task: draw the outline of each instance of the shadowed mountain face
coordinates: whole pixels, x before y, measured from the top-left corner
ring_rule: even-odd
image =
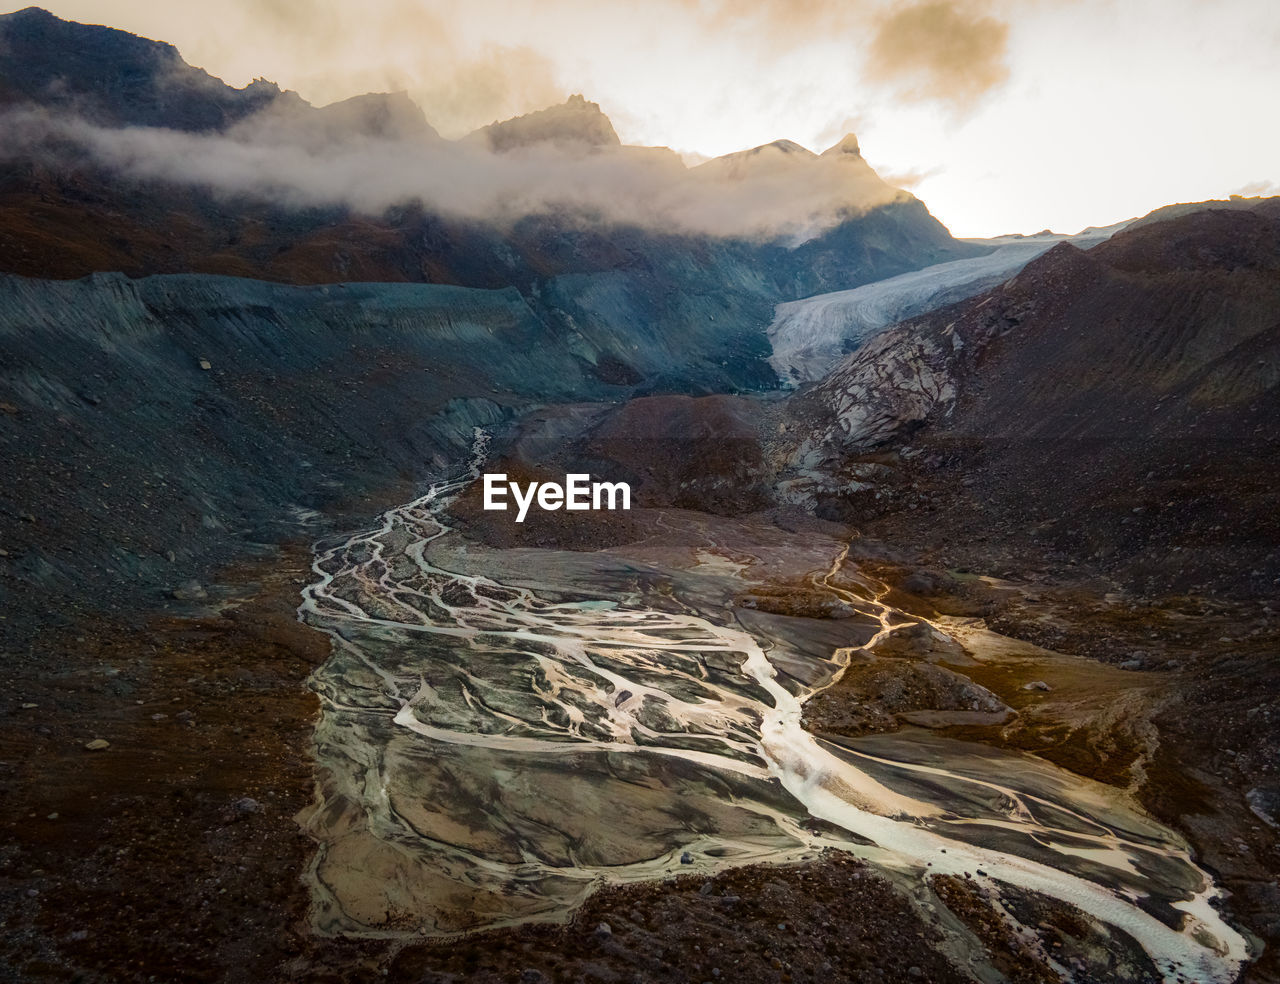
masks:
[[[198,275],[160,276],[133,281],[115,273],[69,283],[0,276],[0,442],[11,477],[0,492],[7,566],[0,599],[11,610],[61,597],[63,612],[129,603],[172,586],[178,571],[194,573],[231,559],[248,542],[270,542],[313,511],[368,490],[395,487],[453,470],[467,455],[478,427],[494,429],[538,403],[621,400],[661,380],[744,387],[761,380],[763,346],[753,355],[727,350],[732,340],[691,333],[683,339],[664,336],[622,307],[605,312],[627,330],[597,324],[587,333],[544,318],[512,288],[490,291],[438,285],[362,284],[302,288]],[[37,628],[15,618],[0,622],[0,631]]]
[[[274,139],[318,147],[356,137],[437,136],[417,106],[403,93],[364,94],[318,109],[297,95],[261,78],[239,90],[185,62],[176,47],[111,28],[64,21],[34,6],[0,17],[0,107],[34,105],[56,112],[71,113],[102,126],[144,126],[198,133],[234,131],[237,126],[253,119],[253,127],[269,131]]]
[[[228,200],[204,190],[126,179],[87,165],[68,170],[26,160],[0,166],[0,270],[28,276],[75,278],[94,272],[121,271],[131,276],[194,272],[305,284],[363,281],[443,283],[488,288],[516,285],[525,291],[562,275],[611,272],[640,278],[636,288],[644,292],[643,272],[666,268],[685,288],[705,294],[716,291],[723,279],[737,279],[760,303],[759,316],[767,325],[776,302],[865,283],[938,262],[980,254],[984,249],[955,241],[918,200],[909,197],[848,220],[794,248],[774,243],[653,231],[631,226],[585,227],[575,216],[537,215],[503,227],[443,216],[412,202],[369,216],[339,206],[292,208],[255,199]]]
[[[34,103],[54,109],[73,111],[107,125],[158,126],[187,131],[221,130],[272,103],[283,94],[277,86],[261,79],[238,91],[183,60],[175,47],[110,28],[64,21],[38,8],[33,7],[0,17],[0,104]]]

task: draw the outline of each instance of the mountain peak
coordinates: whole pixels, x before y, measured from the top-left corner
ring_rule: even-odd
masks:
[[[859,143],[856,135],[852,133],[848,133],[837,143],[823,152],[821,156],[826,157],[833,157],[843,155],[848,155],[861,156]]]
[[[320,108],[317,112],[324,118],[354,135],[390,139],[417,137],[438,138],[438,134],[428,122],[420,107],[412,100],[406,91],[400,90],[395,92],[362,94]]]
[[[788,139],[779,139],[766,144],[720,156],[701,164],[698,169],[707,174],[715,174],[737,180],[749,175],[775,171],[780,168],[789,169],[818,159],[817,155],[800,145]]]
[[[26,21],[35,22],[39,21],[52,22],[60,19],[45,9],[35,6],[31,6],[0,16],[0,21],[8,21],[13,22]]]
[[[779,155],[801,159],[812,159],[816,156],[806,148],[793,141],[783,138],[745,150],[723,155],[719,160],[743,160],[755,157],[775,157]]]
[[[748,153],[757,153],[771,149],[787,154],[795,154],[805,157],[814,157],[813,153],[806,148],[788,139],[780,139],[748,151]]]
[[[493,123],[472,133],[468,138],[485,143],[492,150],[499,153],[540,144],[550,144],[590,150],[622,145],[610,121],[597,103],[588,100],[581,94],[571,94],[564,103],[507,120]]]

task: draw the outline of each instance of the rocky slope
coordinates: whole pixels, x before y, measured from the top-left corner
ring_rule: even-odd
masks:
[[[489,291],[430,285],[352,285],[300,288],[205,276],[152,277],[137,282],[114,273],[66,283],[0,276],[0,447],[11,478],[0,495],[3,605],[14,616],[0,623],[0,631],[39,631],[41,624],[17,618],[18,610],[58,611],[60,620],[87,606],[109,610],[159,596],[227,561],[248,543],[272,543],[318,509],[362,491],[408,483],[453,467],[467,456],[475,426],[491,426],[536,401],[614,397],[630,392],[599,367],[610,353],[543,323],[515,290]],[[664,371],[671,371],[672,344],[649,340],[662,349]]]
[[[889,449],[900,455],[909,444],[912,468],[960,485],[954,499],[970,524],[1009,531],[1014,542],[1034,540],[1067,556],[1087,560],[1145,590],[1214,589],[1264,596],[1274,593],[1280,566],[1274,475],[1278,415],[1280,216],[1272,199],[1250,210],[1202,211],[1126,232],[1086,252],[1061,244],[994,291],[901,325],[855,353],[794,405],[810,437],[795,459],[800,469],[829,473],[817,494],[828,510],[852,517],[875,516],[900,498],[892,482],[868,483],[853,472]]]
[[[939,611],[1024,640],[1035,647],[1013,672],[978,667],[962,670],[1018,711],[1018,721],[997,729],[970,729],[969,736],[1030,749],[1074,770],[1134,789],[1151,811],[1181,827],[1234,894],[1233,907],[1270,947],[1244,980],[1276,981],[1276,890],[1277,842],[1273,804],[1280,798],[1280,677],[1274,657],[1280,634],[1274,603],[1280,586],[1280,429],[1280,209],[1274,199],[1226,209],[1178,208],[1168,220],[1140,223],[1087,252],[1060,245],[995,290],[898,326],[849,357],[825,380],[790,401],[788,426],[811,439],[788,449],[787,497],[858,526],[867,557],[896,571],[897,583]],[[857,688],[842,701],[834,690],[824,720],[848,723],[868,694]],[[1078,671],[1048,670],[1043,650],[1090,658]]]

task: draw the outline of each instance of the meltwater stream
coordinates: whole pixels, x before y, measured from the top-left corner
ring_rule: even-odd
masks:
[[[329,933],[443,935],[564,915],[600,884],[661,878],[672,872],[811,857],[826,846],[847,850],[880,865],[923,874],[972,874],[998,891],[1001,883],[1069,902],[1134,938],[1168,981],[1229,981],[1247,955],[1246,943],[1209,904],[1216,891],[1176,836],[1070,775],[1024,758],[948,760],[945,748],[887,737],[842,747],[816,738],[801,727],[801,706],[813,689],[782,681],[762,643],[726,615],[703,615],[677,603],[657,609],[599,599],[548,600],[532,590],[442,569],[427,559],[433,543],[450,533],[438,515],[470,477],[436,484],[420,499],[385,513],[379,527],[321,547],[299,615],[334,637],[333,655],[313,678],[324,704],[316,739],[320,773],[317,802],[305,823],[320,845],[311,873],[316,929]],[[819,576],[816,582],[879,625],[867,648],[909,623],[867,591],[846,590]],[[834,680],[854,650],[836,650],[824,681]]]

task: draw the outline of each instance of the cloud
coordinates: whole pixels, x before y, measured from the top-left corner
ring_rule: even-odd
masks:
[[[407,90],[423,109],[433,126],[449,137],[460,136],[482,124],[528,112],[562,100],[568,93],[552,56],[528,45],[466,40],[462,35],[470,20],[464,11],[450,10],[449,3],[425,3],[420,0],[374,0],[359,4],[315,4],[307,0],[234,0],[247,20],[263,17],[268,35],[287,41],[293,68],[288,83],[326,100],[366,91]]]
[[[530,48],[488,45],[475,57],[456,62],[445,76],[417,85],[417,97],[422,105],[429,107],[431,122],[445,134],[460,135],[482,123],[505,119],[560,101],[567,93],[559,82],[552,60]]]
[[[431,210],[456,217],[505,224],[526,216],[554,212],[578,217],[582,222],[636,225],[669,232],[803,241],[845,217],[893,200],[902,193],[884,183],[857,155],[825,157],[766,149],[741,166],[688,169],[675,153],[656,148],[611,147],[589,152],[542,143],[500,155],[473,141],[445,141],[428,134],[380,137],[354,132],[321,144],[279,140],[281,127],[242,126],[227,134],[196,134],[149,127],[104,128],[74,117],[33,110],[12,110],[0,117],[7,140],[0,159],[38,158],[57,165],[87,161],[130,179],[199,187],[224,196],[248,196],[293,207],[340,206],[375,216],[393,206],[418,200]]]
[[[405,90],[418,102],[433,125],[449,136],[459,136],[480,125],[559,102],[582,81],[561,79],[557,51],[540,39],[498,36],[506,19],[486,7],[485,0],[463,3],[452,0],[321,0],[229,0],[216,4],[159,4],[152,0],[49,0],[49,7],[60,16],[84,22],[107,24],[176,44],[185,59],[238,86],[256,77],[267,77],[318,105],[369,92]],[[566,0],[553,0],[562,9]]]
[[[1258,181],[1251,182],[1235,190],[1230,194],[1246,198],[1257,197],[1271,197],[1280,195],[1280,183],[1263,179]]]
[[[730,31],[754,34],[774,47],[808,43],[825,32],[841,32],[866,23],[868,16],[876,7],[866,0],[755,0],[683,0],[681,4],[702,30],[708,33]]]
[[[996,18],[984,15],[951,0],[927,0],[890,11],[879,19],[870,46],[866,73],[871,79],[890,85],[900,97],[912,101],[937,101],[960,113],[970,111],[982,97],[1000,86],[1008,77],[1007,54],[1008,26]]]
[[[859,113],[854,115],[845,115],[831,122],[819,132],[816,140],[817,144],[824,147],[834,145],[848,134],[860,134],[866,131],[871,124],[872,119],[869,113]]]
[[[916,188],[925,181],[943,173],[945,169],[939,165],[931,168],[884,172],[882,176],[886,182],[898,188],[909,190]]]
[[[828,111],[832,118],[868,110],[866,95],[855,95],[859,69],[875,44],[872,77],[911,98],[963,103],[991,80],[990,57],[1002,58],[1003,25],[989,17],[975,16],[960,4],[1009,0],[952,0],[901,7],[886,0],[543,0],[536,4],[496,0],[324,0],[230,0],[214,5],[159,5],[152,0],[46,0],[62,16],[107,23],[176,43],[186,59],[239,86],[258,76],[272,79],[318,105],[371,91],[406,90],[440,132],[452,139],[492,121],[542,108],[580,90],[604,100],[619,123],[653,141],[709,153],[781,136],[814,140]],[[967,73],[954,62],[984,59]],[[726,123],[709,119],[722,103]]]

